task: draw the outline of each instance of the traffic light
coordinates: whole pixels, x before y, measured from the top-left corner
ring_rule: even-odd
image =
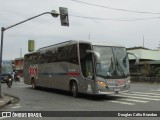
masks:
[[[69,26],[69,20],[68,13],[68,9],[63,7],[59,7],[60,15],[61,25],[64,26]]]

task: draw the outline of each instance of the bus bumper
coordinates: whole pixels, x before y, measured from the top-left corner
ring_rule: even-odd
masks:
[[[98,94],[99,95],[106,95],[113,94],[126,93],[130,91],[131,90],[127,90],[125,91],[112,92],[103,92],[99,91]]]
[[[99,89],[97,93],[97,94],[101,95],[102,93],[102,95],[107,94],[105,95],[110,94],[112,94],[125,93],[130,91],[130,84],[128,85],[120,86],[114,87],[116,86],[111,87],[111,86],[104,89]]]

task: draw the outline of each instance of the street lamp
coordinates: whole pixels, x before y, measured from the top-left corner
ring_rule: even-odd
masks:
[[[58,11],[53,10],[50,12],[45,12],[41,14],[34,16],[25,20],[15,24],[5,28],[3,26],[1,29],[1,41],[0,56],[0,77],[2,74],[2,57],[3,49],[3,45],[4,31],[11,28],[21,24],[28,21],[38,17],[46,14],[50,14],[54,17],[58,17],[59,15],[63,16],[63,17],[62,21],[64,18],[66,23],[64,24],[67,24],[62,26],[69,26],[69,22],[68,19],[67,20],[65,19],[69,17],[68,16],[68,12],[67,8],[61,7],[60,6],[60,11],[61,9],[60,13],[56,12]],[[1,89],[1,80],[0,83],[0,98],[2,98]],[[61,13],[62,10],[64,12]]]

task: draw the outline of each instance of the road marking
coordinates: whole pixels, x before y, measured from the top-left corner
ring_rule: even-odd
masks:
[[[15,109],[18,108],[23,107],[18,104],[15,105],[17,106],[11,107]]]
[[[144,103],[148,103],[148,101],[137,100],[133,99],[121,99],[119,100],[128,101],[137,102]]]
[[[22,88],[27,86],[15,86],[13,87]]]
[[[152,93],[152,91],[155,92],[160,92],[160,90],[150,90]]]
[[[16,107],[11,107],[15,109],[18,108],[23,107],[21,106],[14,106]]]
[[[116,94],[112,96],[119,97],[124,97],[122,98],[118,98],[117,100],[109,101],[108,102],[123,104],[128,105],[135,105],[137,103],[148,103],[150,101],[160,101],[160,93],[148,91],[149,92],[136,92],[126,93]]]
[[[15,104],[18,106],[20,106],[20,104]]]
[[[128,105],[136,105],[134,103],[130,103],[121,101],[108,101],[114,103],[118,103]]]
[[[147,95],[141,94],[128,93],[123,93],[123,95],[129,95],[138,96],[142,96],[154,98],[160,98],[160,96]]]
[[[140,92],[132,92],[134,93],[141,94],[152,95],[156,95],[160,96],[160,93],[152,93],[148,92],[150,93]]]
[[[145,97],[141,96],[143,97],[138,97],[129,95],[125,96],[127,95],[114,95],[120,97],[133,98],[142,99],[147,100],[160,101],[160,99],[150,98]]]

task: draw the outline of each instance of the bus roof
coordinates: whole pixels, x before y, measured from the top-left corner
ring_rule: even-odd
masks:
[[[120,44],[112,42],[110,42],[102,40],[97,40],[87,41],[79,40],[79,43],[90,43],[92,45],[105,46],[110,46],[121,47],[125,47]]]
[[[87,43],[93,45],[106,46],[110,46],[121,47],[125,47],[117,43],[110,42],[97,40],[91,41],[77,40],[71,40],[69,41],[68,41],[56,44],[49,46],[44,47],[37,50],[40,50],[48,48],[55,46],[58,47],[70,44],[77,43]]]
[[[108,46],[121,47],[125,47],[117,43],[105,41],[103,40],[104,41],[98,40],[94,40],[90,41],[84,40],[70,40],[68,41],[67,41],[59,43],[44,47],[38,49],[38,50],[28,53],[28,54],[40,52],[44,50],[45,51],[50,49],[54,47],[59,47],[71,44],[76,43],[85,43],[93,45],[104,46]]]

